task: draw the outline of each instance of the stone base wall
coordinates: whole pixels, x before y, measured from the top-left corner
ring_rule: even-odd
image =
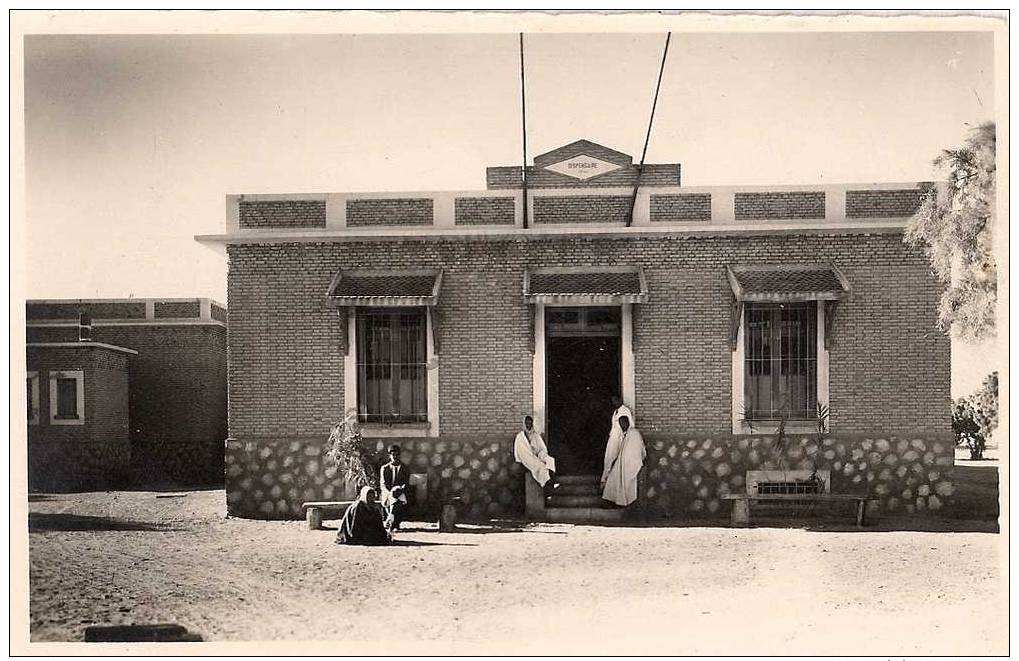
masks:
[[[245,518],[268,519],[303,519],[302,502],[318,500],[346,500],[354,495],[341,474],[325,457],[328,434],[315,438],[304,437],[229,439],[226,444],[226,482],[228,514]],[[386,450],[393,442],[401,446],[403,459],[411,473],[427,474],[427,501],[417,505],[420,512],[437,512],[444,496],[457,494],[463,498],[460,516],[468,520],[480,520],[490,517],[520,515],[523,511],[523,468],[513,460],[512,439],[387,438],[367,440],[376,452],[376,467],[388,461]]]
[[[832,437],[824,439],[819,446],[811,436],[796,435],[787,437],[780,448],[774,436],[755,436],[719,438],[647,438],[648,453],[644,483],[651,516],[683,518],[720,516],[726,513],[731,505],[721,499],[722,495],[746,491],[745,475],[747,470],[826,469],[831,471],[831,493],[868,494],[876,499],[868,505],[873,512],[901,512],[912,514],[941,509],[953,492],[952,478],[954,447],[950,439],[887,436],[882,438]]]
[[[780,448],[772,436],[713,438],[647,437],[648,455],[641,484],[651,518],[706,518],[727,516],[729,504],[721,499],[724,494],[745,491],[747,470],[777,470],[830,469],[832,493],[871,494],[870,511],[916,514],[940,510],[952,494],[954,448],[950,439],[891,437],[878,438],[836,437],[824,439],[819,448],[812,436],[789,436]],[[356,495],[326,458],[326,436],[319,438],[229,439],[226,448],[226,484],[229,515],[270,520],[303,518],[301,503],[314,500],[346,500]],[[524,470],[513,460],[511,439],[402,438],[369,440],[379,467],[388,460],[385,450],[392,442],[400,445],[410,472],[428,474],[428,500],[420,505],[419,512],[435,513],[445,495],[460,495],[464,501],[460,516],[468,521],[503,516],[520,517],[524,512]]]

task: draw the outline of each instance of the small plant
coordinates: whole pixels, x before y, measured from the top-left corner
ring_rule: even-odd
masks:
[[[829,407],[825,404],[817,401],[815,413],[816,425],[814,436],[816,450],[815,457],[821,454],[824,439],[828,436],[829,430],[828,422],[829,416]],[[824,482],[819,476],[817,470],[817,462],[815,459],[811,473],[806,480],[813,485],[816,492],[820,493],[824,491]]]
[[[374,466],[374,455],[364,444],[358,423],[356,410],[350,410],[342,422],[333,426],[328,441],[325,455],[327,460],[343,472],[344,480],[358,489],[364,486],[378,487]]]

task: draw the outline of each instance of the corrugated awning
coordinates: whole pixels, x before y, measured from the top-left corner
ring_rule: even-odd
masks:
[[[612,305],[630,303],[643,303],[647,301],[646,279],[641,268],[636,266],[613,267],[534,268],[526,270],[524,280],[524,297],[527,302],[555,305]]]
[[[334,307],[369,306],[387,307],[394,306],[436,306],[441,285],[442,270],[341,270],[334,278],[330,286],[327,296],[330,305]]]
[[[727,276],[736,300],[742,302],[782,302],[836,300],[843,298],[850,288],[844,276],[832,265],[805,265],[727,266]]]

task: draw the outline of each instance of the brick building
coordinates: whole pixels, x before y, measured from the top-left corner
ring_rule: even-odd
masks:
[[[652,514],[679,518],[721,514],[724,494],[745,489],[748,471],[779,469],[795,480],[816,468],[827,472],[831,491],[871,493],[879,510],[914,512],[939,509],[951,494],[950,343],[935,327],[940,289],[921,253],[903,243],[903,230],[926,188],[919,184],[734,187],[681,187],[679,164],[647,165],[640,177],[631,157],[584,140],[536,157],[522,189],[520,167],[489,167],[487,191],[229,196],[225,234],[197,237],[228,255],[230,426],[226,455],[228,509],[233,515],[264,518],[299,518],[301,502],[342,496],[340,479],[322,457],[330,425],[356,409],[366,438],[379,449],[393,440],[402,444],[413,472],[427,474],[429,499],[460,492],[471,517],[521,513],[525,484],[510,447],[523,415],[532,412],[561,468],[579,483],[600,471],[613,393],[632,406],[649,448],[640,494]],[[828,437],[815,439],[817,404],[829,406]],[[552,508],[550,518],[571,519],[564,509]],[[786,438],[776,436],[780,420],[786,420]]]
[[[37,490],[76,490],[133,484],[141,486],[221,484],[224,476],[223,449],[226,436],[226,308],[208,299],[96,299],[92,300],[31,300],[27,302],[27,356],[29,489]]]

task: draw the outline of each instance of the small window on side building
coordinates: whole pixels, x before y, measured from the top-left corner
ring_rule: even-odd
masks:
[[[84,424],[84,375],[82,371],[64,371],[51,371],[49,380],[50,406],[50,423],[56,425],[69,425]]]

